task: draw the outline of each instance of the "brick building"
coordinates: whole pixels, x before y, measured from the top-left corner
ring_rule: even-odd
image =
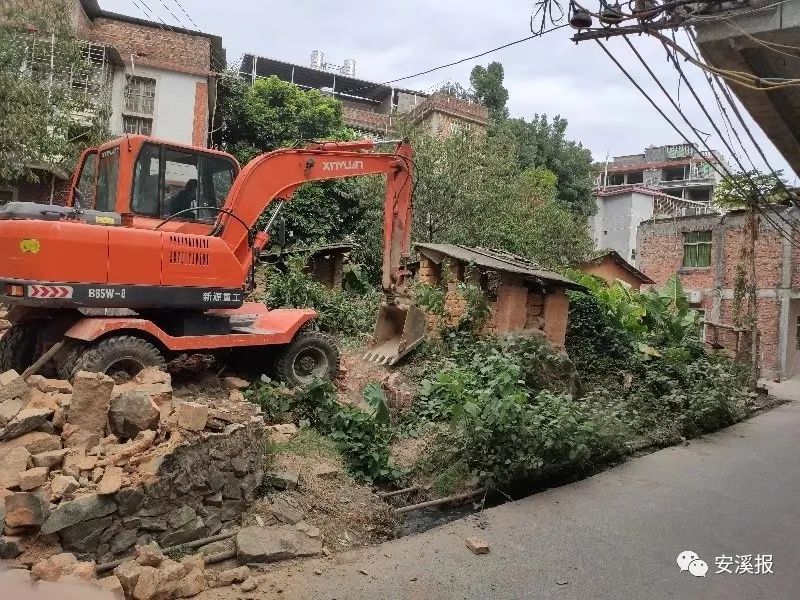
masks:
[[[419,243],[415,245],[420,257],[418,276],[420,282],[441,286],[445,292],[445,308],[450,319],[457,321],[466,308],[466,301],[456,288],[460,282],[473,283],[482,289],[489,303],[490,315],[483,329],[485,332],[500,333],[518,331],[539,331],[557,348],[564,348],[569,309],[569,301],[565,291],[572,289],[584,289],[579,285],[555,272],[545,270],[528,259],[503,251],[449,244]]]
[[[706,329],[706,341],[734,353],[738,351],[734,319],[734,300],[737,272],[743,246],[747,241],[744,211],[734,211],[723,215],[714,214],[645,221],[639,227],[638,242],[641,270],[660,286],[677,273],[693,306],[702,312],[709,325]],[[800,251],[784,238],[765,219],[760,219],[756,254],[758,328],[760,332],[760,360],[763,376],[770,378],[787,378],[800,373]],[[780,218],[797,219],[794,209],[780,207],[770,209],[772,221],[780,223]]]
[[[341,67],[325,63],[321,53],[314,51],[310,65],[302,65],[249,54],[244,55],[239,71],[241,77],[252,83],[259,78],[274,76],[305,89],[317,89],[329,94],[341,101],[343,105],[343,117],[346,125],[369,137],[381,137],[395,134],[399,122],[403,120],[426,129],[435,135],[442,136],[464,129],[485,132],[489,119],[488,110],[485,106],[439,93],[430,95],[420,92],[355,78],[355,61],[349,60]]]
[[[49,36],[32,30],[23,40],[30,58],[23,67],[37,77],[68,77],[72,93],[86,94],[94,111],[108,111],[110,115],[109,128],[112,134],[139,133],[200,146],[207,146],[209,118],[215,103],[215,72],[225,67],[225,54],[220,37],[110,12],[100,8],[97,0],[73,0],[70,18],[75,37],[81,41],[85,65],[82,73],[52,73],[50,53],[55,51]],[[12,201],[30,201],[61,204],[67,196],[70,175],[61,170],[30,165],[38,181],[0,182],[0,203]]]
[[[610,284],[620,281],[638,290],[644,285],[655,284],[653,280],[630,264],[615,250],[604,250],[596,253],[587,261],[578,266],[577,269],[584,273],[598,277]]]

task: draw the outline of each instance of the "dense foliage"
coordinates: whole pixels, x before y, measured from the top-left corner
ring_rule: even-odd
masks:
[[[71,170],[82,150],[107,138],[108,128],[110,88],[107,96],[94,100],[77,87],[71,84],[72,78],[78,79],[93,67],[85,60],[81,43],[74,38],[69,18],[72,3],[64,0],[53,0],[49,2],[0,2],[0,118],[0,181],[22,178],[34,180],[36,176],[32,167]]]
[[[331,440],[353,476],[368,482],[389,483],[400,474],[389,462],[389,444],[393,435],[389,420],[389,412],[382,392],[377,384],[368,385],[364,391],[364,401],[371,409],[367,411],[351,406],[342,404],[338,401],[336,389],[330,382],[317,382],[302,390],[288,390],[266,378],[246,391],[246,398],[263,407],[267,420],[292,418],[304,428],[311,428]]]
[[[306,257],[302,255],[294,255],[287,260],[285,272],[268,267],[264,300],[267,305],[274,308],[293,307],[317,309],[318,315],[311,325],[322,331],[361,339],[372,333],[379,303],[379,293],[370,287],[353,292],[330,289],[313,279],[305,271]]]
[[[761,172],[757,170],[746,172],[730,174],[722,179],[715,188],[713,201],[715,205],[728,209],[739,209],[748,207],[754,204],[771,204],[784,203],[788,201],[786,190],[786,185],[782,178],[782,172],[778,171],[774,175]]]

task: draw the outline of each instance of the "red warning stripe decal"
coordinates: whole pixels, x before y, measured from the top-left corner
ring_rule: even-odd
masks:
[[[27,294],[29,298],[46,299],[71,299],[73,295],[73,288],[69,286],[55,286],[33,285],[28,285]]]

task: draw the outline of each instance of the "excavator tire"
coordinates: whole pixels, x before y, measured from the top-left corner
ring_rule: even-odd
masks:
[[[276,365],[277,376],[291,387],[302,387],[312,383],[315,379],[332,380],[337,376],[340,364],[340,357],[339,352],[332,337],[323,333],[312,331],[302,331],[280,352]]]
[[[139,371],[147,367],[153,366],[164,368],[166,364],[165,358],[158,348],[151,343],[141,338],[127,335],[121,335],[106,338],[90,346],[80,345],[72,349],[61,364],[60,373],[63,378],[71,379],[80,371],[98,372],[107,374],[118,383],[124,383],[131,380]]]
[[[12,369],[16,370],[20,374],[33,364],[37,358],[38,336],[36,324],[32,322],[13,324],[0,338],[0,373]]]

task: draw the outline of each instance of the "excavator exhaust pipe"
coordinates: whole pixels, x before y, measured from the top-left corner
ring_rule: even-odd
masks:
[[[364,356],[365,360],[388,366],[394,365],[404,356],[413,350],[425,337],[427,325],[427,319],[425,313],[415,305],[401,306],[382,303],[379,311],[374,333],[374,345]]]

